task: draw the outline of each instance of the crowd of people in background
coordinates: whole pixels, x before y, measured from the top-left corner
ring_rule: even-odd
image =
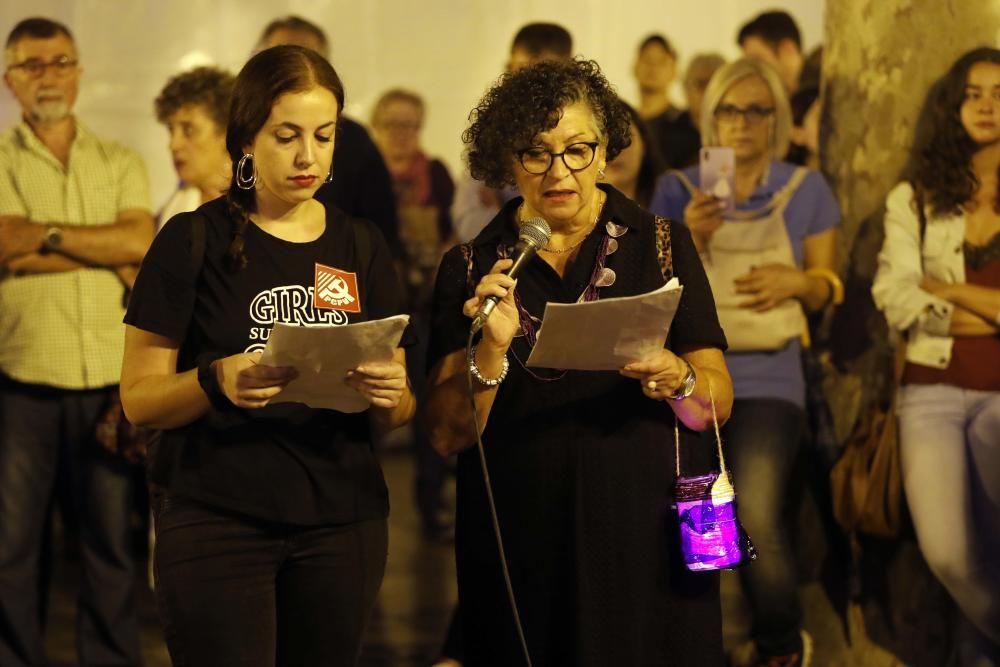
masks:
[[[841,210],[820,168],[821,50],[806,54],[793,17],[775,10],[749,20],[735,36],[743,55],[730,63],[716,52],[680,55],[666,35],[652,33],[637,45],[633,70],[639,104],[627,105],[559,24],[528,23],[512,39],[505,73],[477,105],[464,132],[468,163],[455,175],[420,143],[429,109],[420,91],[394,87],[380,95],[365,125],[343,115],[344,93],[322,28],[295,15],[270,22],[240,74],[207,65],[173,75],[153,102],[176,172],[176,188],[165,202],[151,202],[145,168],[134,150],[94,135],[72,114],[82,70],[70,29],[43,17],[22,20],[7,38],[5,80],[24,118],[0,140],[0,666],[42,665],[49,516],[56,495],[73,505],[83,567],[78,624],[80,662],[90,665],[141,665],[130,520],[136,509],[153,515],[157,597],[167,643],[177,665],[354,664],[385,566],[387,498],[375,446],[422,409],[409,428],[417,465],[413,493],[426,540],[456,543],[460,599],[436,666],[514,665],[527,650],[538,665],[656,664],[803,667],[813,663],[814,640],[804,628],[786,512],[795,461],[810,439],[810,344],[815,318],[844,299],[833,261]],[[1000,50],[982,48],[963,55],[928,96],[910,165],[889,197],[874,297],[890,326],[907,337],[899,407],[903,482],[921,551],[960,609],[959,665],[1000,664]],[[660,522],[642,519],[668,493],[673,464],[664,442],[696,442],[716,410],[740,500],[740,516],[760,557],[739,572],[751,616],[750,640],[723,656],[717,578],[676,568]],[[687,297],[662,354],[614,373],[538,370],[525,366],[545,304],[651,292],[669,275],[680,277]],[[309,321],[345,324],[406,313],[411,318],[392,361],[359,365],[345,379],[372,407],[358,415],[267,402],[298,375],[295,369],[257,364],[281,298]],[[505,453],[490,462],[522,616],[511,618],[474,444],[477,435]],[[516,223],[537,216],[549,222],[552,235],[514,288],[506,271]],[[313,265],[329,268],[366,310],[339,310],[315,296],[273,295],[274,285],[313,285]],[[465,414],[468,319],[489,295],[499,302],[468,362],[480,383],[473,399],[485,429],[476,434]],[[726,148],[734,158],[726,195],[703,189],[705,154]],[[151,494],[136,494],[134,458],[150,437],[127,423],[160,431],[149,455]],[[526,436],[517,426],[545,409],[549,425]],[[450,475],[458,478],[458,517],[444,497]],[[275,299],[270,316],[247,315],[266,297]],[[670,95],[675,78],[683,85],[684,107]]]

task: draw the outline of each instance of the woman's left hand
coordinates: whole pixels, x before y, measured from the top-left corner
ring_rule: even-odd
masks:
[[[740,307],[764,313],[791,298],[795,298],[808,290],[808,277],[801,271],[794,267],[780,264],[769,264],[753,268],[748,274],[734,280],[737,293],[749,295],[749,299],[741,303]]]
[[[662,349],[642,361],[632,362],[624,366],[619,372],[623,376],[639,380],[641,384],[643,393],[648,397],[655,400],[665,400],[681,386],[687,374],[687,365],[683,359],[666,349]]]
[[[383,362],[371,362],[365,363],[348,372],[345,382],[356,390],[374,406],[384,408],[394,408],[399,404],[407,387],[407,374],[405,366],[400,362],[394,360]]]

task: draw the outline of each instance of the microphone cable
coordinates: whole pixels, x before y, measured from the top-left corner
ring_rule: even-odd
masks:
[[[475,392],[474,379],[470,367],[472,360],[475,332],[470,332],[466,347],[466,372],[468,383],[468,393],[474,424],[477,441],[477,446],[492,523],[496,539],[501,567],[515,625],[527,667],[533,667],[524,632],[512,584],[507,561],[487,464],[475,400]]]

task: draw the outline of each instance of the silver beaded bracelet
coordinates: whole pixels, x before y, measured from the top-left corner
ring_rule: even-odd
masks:
[[[509,370],[509,362],[506,353],[502,359],[502,365],[500,373],[496,378],[487,378],[483,376],[475,360],[478,345],[472,348],[473,350],[468,362],[469,371],[476,380],[481,384],[488,387],[494,387],[503,382],[507,375]]]

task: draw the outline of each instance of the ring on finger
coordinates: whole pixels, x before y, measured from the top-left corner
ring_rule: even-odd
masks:
[[[647,388],[651,391],[655,391],[657,387],[657,382],[654,380],[649,380],[646,384]]]

